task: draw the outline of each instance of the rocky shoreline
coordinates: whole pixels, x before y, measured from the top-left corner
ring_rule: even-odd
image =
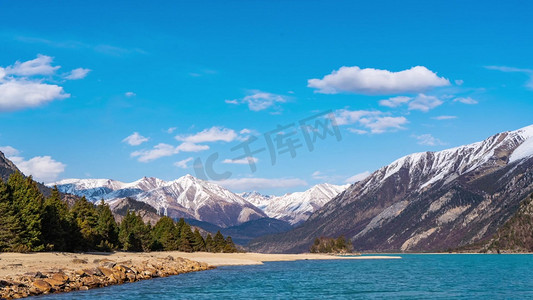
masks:
[[[117,262],[107,259],[97,259],[92,261],[91,267],[81,268],[73,270],[67,270],[59,269],[26,273],[21,275],[15,275],[0,279],[0,299],[16,299],[45,294],[68,292],[82,290],[86,290],[131,282],[192,272],[212,269],[215,268],[205,263],[199,262],[179,257],[169,256],[162,258],[153,258],[134,263],[130,260]],[[80,265],[89,264],[88,260],[80,259],[73,259],[72,264]]]

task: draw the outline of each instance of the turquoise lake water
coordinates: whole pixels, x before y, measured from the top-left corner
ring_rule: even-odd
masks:
[[[222,267],[212,270],[156,279],[80,292],[34,297],[38,299],[205,299],[383,299],[387,298],[402,299],[448,299],[452,298],[473,299],[533,299],[533,255],[402,255],[402,260],[351,260],[272,262],[254,266]]]

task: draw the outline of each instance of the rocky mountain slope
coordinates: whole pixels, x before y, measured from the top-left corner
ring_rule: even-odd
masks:
[[[497,134],[481,142],[436,152],[417,153],[403,157],[375,172],[365,179],[354,184],[312,215],[302,226],[286,233],[257,239],[250,244],[251,250],[269,252],[296,252],[307,251],[314,238],[322,236],[335,237],[343,235],[353,242],[356,251],[436,251],[454,248],[490,238],[518,209],[520,201],[533,191],[533,125],[519,130]]]
[[[113,202],[129,197],[135,200],[146,203],[153,207],[161,214],[166,214],[171,217],[178,218],[194,219],[211,223],[221,227],[228,227],[244,223],[248,221],[268,217],[261,210],[239,196],[213,183],[198,179],[190,175],[186,175],[176,180],[167,182],[156,178],[149,178],[145,177],[132,183],[125,183],[118,181],[106,179],[69,179],[50,184],[57,185],[60,191],[86,197],[93,202],[103,199],[113,206]]]
[[[491,240],[478,251],[483,252],[526,252],[530,253],[533,252],[533,193],[522,202],[519,209],[515,215],[511,218],[502,226]]]
[[[316,185],[305,191],[286,194],[281,196],[265,196],[255,192],[241,194],[244,198],[263,210],[269,217],[285,221],[293,225],[296,225],[307,220],[312,213],[319,209],[341,192],[345,190],[349,185],[342,186],[324,183]]]
[[[19,171],[17,167],[10,160],[6,158],[4,154],[0,150],[0,179],[6,181],[12,173]]]

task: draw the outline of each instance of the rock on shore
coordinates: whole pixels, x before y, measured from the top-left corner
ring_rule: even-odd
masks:
[[[97,267],[82,268],[74,270],[62,270],[60,269],[38,272],[27,273],[22,275],[10,276],[0,280],[0,299],[15,299],[44,294],[67,292],[81,290],[85,290],[153,278],[160,277],[164,277],[197,271],[207,270],[215,268],[205,263],[198,262],[178,257],[169,256],[165,258],[155,258],[142,261],[143,262],[133,264],[131,260],[119,262],[106,259],[93,261],[93,263],[97,263]],[[83,264],[83,262],[79,261],[74,263]]]

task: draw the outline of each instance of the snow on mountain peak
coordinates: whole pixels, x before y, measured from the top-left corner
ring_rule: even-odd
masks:
[[[504,163],[511,163],[528,157],[533,156],[533,125],[514,131],[510,131],[497,134],[490,137],[483,141],[435,152],[423,152],[411,154],[398,159],[387,166],[383,167],[374,173],[379,175],[378,177],[372,176],[368,177],[365,184],[372,185],[378,181],[382,181],[404,169],[410,174],[411,183],[420,180],[424,181],[420,188],[420,190],[434,183],[444,179],[450,180],[458,176],[468,173],[481,167],[486,168],[496,167]]]

